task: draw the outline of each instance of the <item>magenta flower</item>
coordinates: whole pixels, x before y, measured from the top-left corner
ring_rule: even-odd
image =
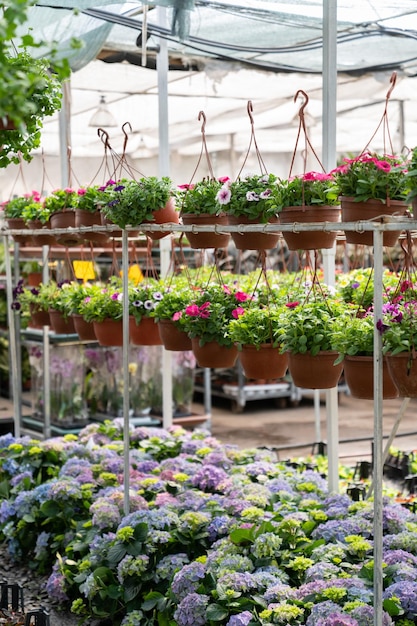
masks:
[[[188,305],[185,310],[186,315],[188,315],[194,317],[198,317],[200,313],[200,309],[199,309],[198,305],[194,304],[190,304],[192,305]]]
[[[235,293],[235,297],[238,302],[243,302],[247,301],[250,297],[249,295],[244,292],[240,291],[238,291]]]
[[[242,315],[245,313],[245,309],[242,307],[236,307],[232,312],[232,314],[233,318],[237,319]]]
[[[177,311],[179,312],[175,312],[172,317],[172,321],[178,321],[182,316],[182,311]]]

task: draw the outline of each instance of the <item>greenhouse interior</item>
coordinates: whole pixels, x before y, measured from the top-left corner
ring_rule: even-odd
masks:
[[[235,0],[76,1],[15,2],[2,3],[0,25],[0,213],[2,241],[0,247],[0,623],[32,626],[411,626],[417,624],[417,286],[415,241],[417,230],[417,9],[413,0],[252,0],[240,6]]]

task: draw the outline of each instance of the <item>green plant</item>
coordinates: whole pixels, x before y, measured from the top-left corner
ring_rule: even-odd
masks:
[[[73,188],[65,188],[63,189],[57,189],[53,191],[45,198],[44,202],[45,216],[48,212],[50,214],[57,212],[67,210],[74,210],[77,205],[78,194]]]
[[[414,147],[411,152],[411,156],[408,162],[408,168],[406,173],[407,193],[406,201],[410,203],[417,197],[417,147]]]
[[[392,303],[385,304],[383,307],[383,315],[382,320],[378,320],[376,326],[382,335],[383,353],[398,354],[402,352],[408,352],[413,353],[417,348],[417,301],[415,295],[413,299]]]
[[[39,294],[44,301],[47,300],[49,303],[49,308],[60,312],[66,319],[71,313],[71,311],[69,295],[71,291],[73,282],[66,280],[59,282],[51,280],[45,284],[41,283],[39,287]]]
[[[129,226],[136,226],[142,223],[146,220],[153,221],[153,212],[164,207],[173,193],[173,185],[171,179],[167,177],[160,178],[152,176],[136,180],[131,180],[123,179],[107,188],[108,201],[102,208],[103,214],[112,222],[122,228]]]
[[[258,219],[265,223],[271,218],[276,216],[277,212],[271,203],[272,188],[277,184],[278,178],[272,174],[265,174],[261,175],[253,175],[240,178],[233,182],[226,181],[218,192],[217,199],[223,210],[229,215],[239,217],[243,216],[252,219]]]
[[[274,347],[278,346],[281,342],[281,336],[283,331],[280,320],[281,308],[273,306],[267,307],[260,306],[256,303],[252,302],[237,319],[232,319],[229,324],[229,334],[232,341],[241,349],[243,345],[253,345],[260,349],[260,345],[272,343]]]
[[[180,185],[175,192],[175,197],[181,214],[202,214],[217,215],[223,212],[223,208],[218,201],[218,193],[224,184],[230,180],[226,177],[218,179],[212,178],[205,178],[197,183]]]
[[[373,268],[359,268],[337,276],[337,281],[336,286],[337,292],[346,303],[351,303],[357,305],[358,309],[365,311],[373,304],[374,290],[374,277]],[[393,293],[398,284],[398,275],[390,270],[386,269],[383,272],[383,289],[386,297]]]
[[[43,224],[45,224],[49,221],[50,215],[49,208],[45,207],[44,202],[38,201],[40,202],[33,202],[25,206],[22,212],[22,216],[25,222],[27,223],[31,221],[39,221]]]
[[[35,260],[28,260],[23,263],[21,267],[21,271],[22,275],[26,277],[30,274],[34,273],[38,273],[42,272],[42,266],[40,262]]]
[[[334,177],[330,174],[326,174],[315,172],[309,172],[301,176],[296,176],[286,180],[278,180],[276,184],[271,187],[271,193],[270,200],[272,205],[277,212],[280,212],[283,208],[293,206],[335,206],[339,204],[339,190]]]
[[[75,203],[75,207],[92,213],[99,211],[109,200],[107,190],[115,185],[115,181],[109,180],[103,186],[97,185],[82,187],[77,190],[77,197]]]
[[[34,191],[30,194],[26,194],[22,196],[18,196],[10,199],[2,203],[1,207],[4,214],[5,218],[21,218],[26,220],[25,213],[37,209],[41,206],[41,195],[36,191]]]
[[[107,283],[99,284],[93,284],[86,288],[87,294],[83,300],[79,303],[78,312],[83,316],[86,321],[91,322],[95,321],[100,322],[108,318],[116,320],[123,318],[123,306],[122,301],[123,295],[121,278],[115,277],[111,277]]]
[[[388,199],[406,201],[408,190],[408,182],[406,177],[407,163],[403,158],[369,153],[365,153],[353,159],[345,158],[343,164],[332,171],[340,190],[340,196],[352,197],[359,202],[371,199],[378,199],[385,203]]]
[[[176,325],[179,325],[179,321],[187,305],[192,303],[195,292],[186,279],[185,280],[181,278],[181,280],[171,280],[170,282],[163,291],[163,299],[156,303],[155,312],[155,319],[157,323],[160,320],[170,320],[174,321]]]
[[[290,302],[284,307],[280,317],[282,328],[282,349],[296,354],[310,353],[314,356],[320,351],[332,350],[332,335],[337,317],[346,311],[346,305],[331,297],[302,303],[298,302]]]
[[[249,296],[235,287],[229,287],[228,285],[212,283],[196,293],[191,303],[186,306],[181,316],[177,316],[181,327],[192,338],[199,338],[200,344],[203,345],[208,342],[215,341],[221,345],[232,346],[233,342],[229,332],[229,322],[236,318],[244,312],[243,304],[249,301]]]
[[[331,335],[331,341],[332,349],[337,351],[341,354],[335,363],[341,362],[345,355],[352,356],[372,356],[374,353],[374,330],[375,326],[373,314],[369,314],[357,317],[353,308],[351,312],[341,316],[336,319],[333,325]]]
[[[35,305],[39,310],[48,311],[50,304],[50,289],[49,284],[41,284],[36,287],[25,287],[23,279],[20,279],[13,290],[13,300],[11,304],[12,310],[19,311],[21,315],[29,314],[30,305]]]
[[[146,278],[138,285],[129,285],[129,315],[133,316],[138,324],[143,317],[154,317],[155,315],[156,306],[164,300],[163,284],[159,281],[151,278]]]

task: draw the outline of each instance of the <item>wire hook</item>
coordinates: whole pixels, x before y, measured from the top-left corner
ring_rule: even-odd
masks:
[[[296,102],[300,94],[304,97],[304,101],[301,105],[299,111],[299,118],[304,117],[304,111],[309,101],[309,98],[306,92],[300,89],[296,92],[296,93],[294,97],[294,102]]]
[[[394,71],[391,76],[390,79],[390,83],[391,85],[386,95],[386,100],[388,101],[395,87],[397,78],[397,73]]]
[[[199,113],[198,117],[198,121],[202,120],[203,118],[203,122],[201,128],[201,132],[203,135],[205,134],[206,118],[204,111],[201,110]]]
[[[123,151],[123,155],[125,155],[128,139],[128,135],[125,129],[125,126],[128,126],[130,130],[131,133],[132,131],[132,127],[130,123],[128,121],[124,123],[121,128],[125,138],[124,137]]]
[[[253,112],[253,106],[252,101],[249,100],[247,104],[247,112],[252,126],[254,125]]]
[[[109,135],[107,131],[100,127],[100,128],[97,129],[97,133],[104,145],[106,149],[110,149],[111,151],[111,147],[109,143]]]

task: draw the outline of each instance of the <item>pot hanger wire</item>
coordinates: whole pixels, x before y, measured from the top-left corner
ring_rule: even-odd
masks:
[[[260,169],[261,175],[266,175],[268,172],[260,152],[256,138],[255,131],[255,127],[253,113],[253,106],[252,101],[248,101],[247,106],[247,112],[249,117],[251,128],[250,140],[249,144],[244,160],[237,176],[237,180],[239,179],[250,155],[252,146],[253,145],[258,163]]]

